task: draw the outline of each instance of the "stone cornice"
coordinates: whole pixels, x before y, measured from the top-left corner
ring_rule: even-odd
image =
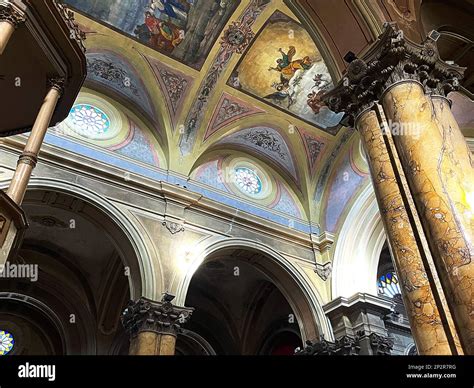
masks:
[[[463,78],[464,68],[448,64],[441,59],[436,44],[436,32],[420,45],[404,38],[403,30],[398,29],[396,23],[385,23],[384,31],[363,58],[356,58],[354,54],[350,53],[345,56],[349,65],[344,77],[333,89],[321,95],[320,100],[335,112],[345,112],[349,119],[349,124],[353,125],[355,119],[361,112],[380,100],[384,93],[395,84],[402,82],[418,82],[424,89],[427,94],[445,96],[459,86],[459,80]]]

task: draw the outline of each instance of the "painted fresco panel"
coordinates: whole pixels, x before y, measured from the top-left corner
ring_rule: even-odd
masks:
[[[197,69],[201,68],[209,52],[234,11],[239,4],[241,0],[99,0],[66,0],[66,3],[82,13],[111,26],[123,33],[136,39],[154,49]]]
[[[236,68],[228,81],[228,85],[245,92],[334,134],[343,115],[333,112],[317,103],[317,94],[324,90],[329,89],[333,86],[331,75],[319,51],[308,33],[300,24],[281,13],[277,12],[272,16]]]

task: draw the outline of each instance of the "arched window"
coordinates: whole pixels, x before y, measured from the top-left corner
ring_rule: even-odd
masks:
[[[379,296],[380,295],[386,296],[392,298],[396,296],[401,294],[399,283],[397,275],[394,271],[390,271],[386,273],[381,275],[380,275],[377,282]]]
[[[15,343],[14,338],[12,334],[6,331],[2,330],[0,330],[0,356],[6,355],[12,351]]]

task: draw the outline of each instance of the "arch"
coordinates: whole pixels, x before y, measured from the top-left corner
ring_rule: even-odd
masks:
[[[354,203],[344,222],[335,245],[332,279],[332,299],[342,296],[349,297],[359,292],[377,295],[376,282],[379,259],[386,237],[376,198],[371,184],[368,184]]]
[[[110,220],[120,233],[126,237],[126,240],[130,245],[136,259],[136,263],[138,266],[139,276],[129,276],[129,281],[130,295],[133,300],[143,295],[151,298],[155,298],[157,293],[157,276],[150,255],[137,229],[130,221],[124,213],[105,198],[95,192],[73,183],[49,178],[38,178],[32,177],[27,188],[30,190],[50,190],[55,191],[81,199],[93,207]],[[129,257],[122,256],[125,261],[123,265],[129,265],[132,259]],[[122,248],[115,238],[114,243],[121,254]],[[0,188],[6,188],[6,182],[0,184]]]
[[[285,257],[270,247],[262,243],[243,238],[228,238],[210,242],[206,240],[195,246],[193,250],[195,253],[184,275],[176,286],[176,304],[184,305],[192,278],[200,266],[214,254],[220,251],[232,249],[245,249],[255,251],[270,259],[256,268],[264,273],[274,281],[275,285],[282,293],[296,314],[303,342],[323,335],[327,339],[333,339],[332,329],[326,317],[322,308],[321,298],[316,289],[312,287],[300,271]],[[285,276],[293,288],[292,292],[301,292],[297,301],[294,293],[289,292],[289,287],[283,287],[280,276]]]
[[[7,303],[24,305],[38,312],[52,325],[59,335],[58,337],[61,345],[61,351],[65,356],[67,350],[72,347],[71,342],[71,338],[63,323],[56,313],[47,305],[41,301],[29,295],[12,292],[0,292],[0,300],[4,309]],[[92,350],[96,344],[91,342],[90,340],[85,349]],[[18,354],[17,350],[13,349],[13,354]],[[24,347],[20,341],[20,348]],[[20,338],[21,340],[21,333]]]

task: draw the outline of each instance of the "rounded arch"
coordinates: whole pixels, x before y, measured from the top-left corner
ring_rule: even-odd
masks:
[[[322,308],[321,297],[298,269],[285,257],[270,247],[262,243],[243,238],[230,238],[210,242],[206,240],[194,248],[194,256],[184,275],[176,286],[176,304],[184,305],[192,278],[202,264],[211,259],[213,254],[223,251],[235,249],[252,250],[270,259],[258,264],[257,268],[274,281],[275,285],[285,297],[296,315],[303,341],[314,339],[323,335],[327,339],[333,339],[333,332]]]
[[[340,296],[349,297],[356,293],[361,292],[377,295],[376,280],[380,254],[386,240],[386,236],[372,184],[368,184],[354,203],[344,222],[335,245],[332,279],[332,299]]]
[[[29,181],[28,190],[49,190],[59,192],[82,200],[90,205],[107,217],[115,227],[115,233],[119,235],[114,237],[114,243],[120,253],[124,253],[124,247],[128,242],[129,246],[125,248],[134,255],[133,256],[121,254],[122,258],[125,260],[124,265],[128,266],[132,269],[135,267],[138,271],[137,275],[128,277],[130,290],[130,295],[133,300],[143,295],[154,299],[158,293],[158,280],[162,283],[161,272],[157,274],[149,253],[137,229],[122,211],[102,196],[82,186],[77,185],[73,183],[54,179],[34,177]],[[125,236],[126,240],[119,238]],[[4,182],[2,186],[6,186]]]

